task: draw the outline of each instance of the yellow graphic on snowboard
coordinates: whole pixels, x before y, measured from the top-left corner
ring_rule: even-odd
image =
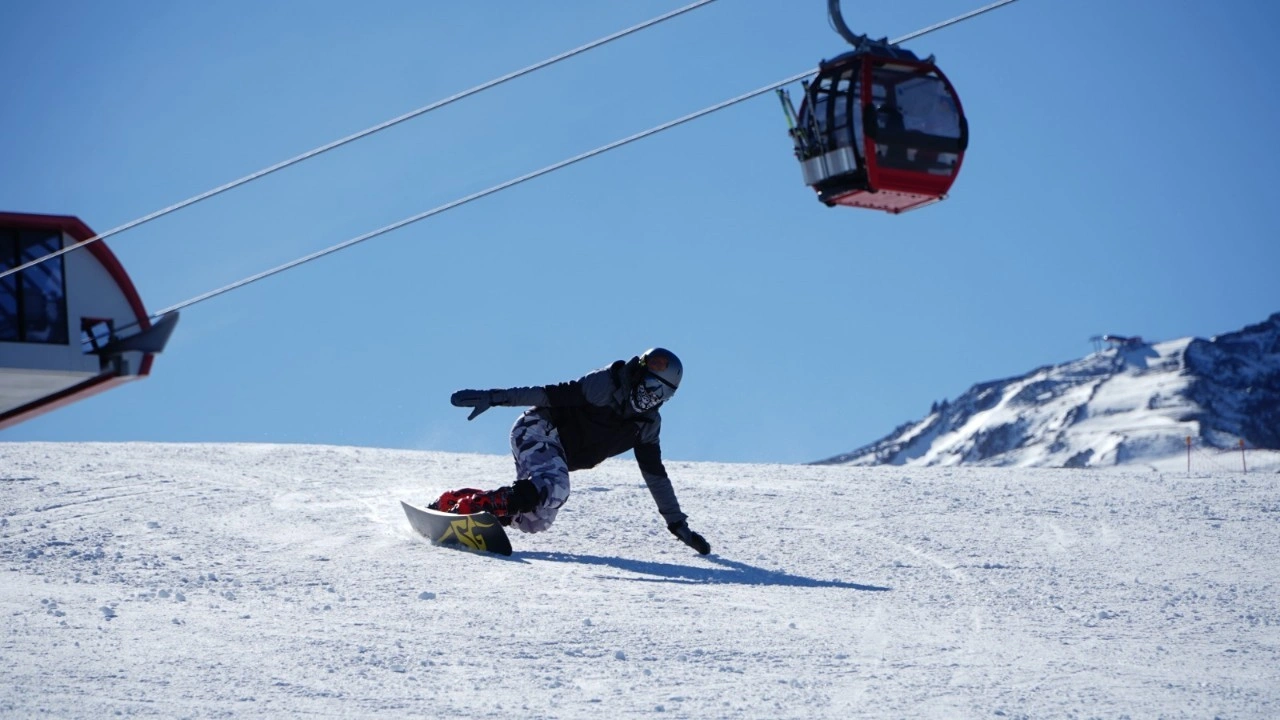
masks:
[[[445,542],[452,536],[457,538],[462,544],[471,549],[486,551],[488,550],[485,537],[481,534],[477,534],[476,530],[493,527],[492,523],[486,524],[478,522],[472,517],[466,516],[450,522],[448,529],[436,541]]]

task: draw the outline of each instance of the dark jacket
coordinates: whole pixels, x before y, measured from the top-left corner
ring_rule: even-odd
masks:
[[[642,475],[663,517],[669,524],[685,520],[661,459],[660,436],[661,418],[657,408],[643,413],[636,412],[631,406],[630,394],[645,372],[636,357],[629,361],[619,361],[572,381],[549,386],[507,389],[501,405],[536,406],[558,430],[568,468],[572,471],[594,467],[604,460],[632,449]]]

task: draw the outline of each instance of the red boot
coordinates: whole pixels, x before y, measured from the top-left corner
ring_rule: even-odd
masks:
[[[428,505],[429,509],[445,512],[454,512],[451,508],[463,497],[483,492],[481,490],[473,488],[466,488],[458,490],[445,492],[435,501]]]
[[[471,514],[481,512],[489,512],[505,524],[509,523],[511,514],[510,507],[511,488],[507,487],[487,492],[480,491],[458,498],[455,503],[447,512],[459,514]]]

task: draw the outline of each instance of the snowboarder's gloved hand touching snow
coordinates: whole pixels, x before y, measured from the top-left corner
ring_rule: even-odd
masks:
[[[708,542],[699,534],[691,530],[685,521],[682,521],[677,523],[669,524],[668,528],[670,532],[687,545],[694,549],[700,554],[705,555],[711,553],[711,548]]]
[[[507,400],[507,392],[503,390],[461,390],[454,393],[451,397],[451,404],[458,407],[469,407],[474,408],[467,419],[472,420],[480,414],[494,405],[501,405]]]

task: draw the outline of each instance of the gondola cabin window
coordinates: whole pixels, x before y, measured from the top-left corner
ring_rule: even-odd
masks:
[[[69,332],[63,257],[57,257],[0,279],[0,342],[69,344]],[[0,229],[0,271],[13,268],[61,249],[62,235],[57,231]]]
[[[875,67],[872,72],[872,100],[876,125],[876,150],[879,167],[929,173],[933,175],[950,176],[956,171],[962,136],[961,116],[945,82],[933,70],[923,71],[917,67],[887,63]]]

